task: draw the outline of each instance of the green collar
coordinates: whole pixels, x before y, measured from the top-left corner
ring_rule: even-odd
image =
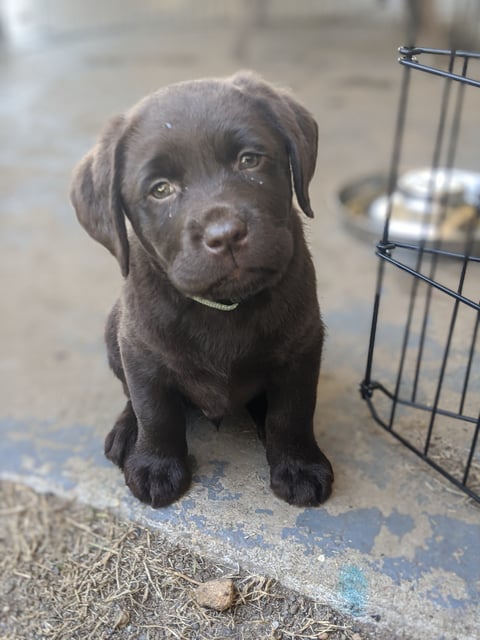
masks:
[[[232,311],[236,309],[239,305],[239,303],[225,304],[219,302],[215,302],[204,298],[195,296],[191,296],[191,299],[203,305],[217,310],[224,311]]]

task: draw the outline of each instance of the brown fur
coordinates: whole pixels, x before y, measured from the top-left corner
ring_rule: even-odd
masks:
[[[186,491],[191,481],[185,429],[185,408],[192,403],[215,422],[244,405],[249,409],[265,442],[273,492],[295,505],[318,505],[330,495],[333,476],[331,466],[316,444],[312,429],[324,328],[318,308],[313,264],[305,242],[301,221],[292,203],[292,181],[298,203],[306,215],[313,216],[307,190],[315,168],[318,129],[310,113],[288,94],[277,90],[253,74],[240,73],[226,80],[203,80],[174,85],[150,95],[125,115],[111,120],[99,142],[76,168],[71,195],[79,220],[91,236],[115,254],[125,278],[123,290],[107,321],[106,339],[110,365],[123,384],[128,402],[105,441],[105,455],[123,469],[127,485],[138,499],[157,507],[172,503]],[[239,306],[230,312],[214,309],[194,300],[192,296]]]

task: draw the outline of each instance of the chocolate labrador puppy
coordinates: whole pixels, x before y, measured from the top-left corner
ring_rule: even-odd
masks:
[[[274,494],[298,506],[316,506],[329,496],[333,479],[332,467],[315,442],[313,420],[324,330],[317,302],[314,270],[299,216],[292,203],[294,189],[299,207],[312,218],[308,189],[316,165],[317,127],[310,113],[287,93],[277,90],[252,73],[241,72],[228,79],[207,79],[173,85],[148,96],[125,115],[112,119],[94,149],[81,161],[74,174],[71,196],[80,224],[118,259],[125,280],[121,295],[111,311],[105,332],[110,366],[122,382],[128,402],[105,441],[105,455],[123,470],[128,487],[136,497],[156,508],[174,502],[188,489],[191,479],[187,455],[185,408],[195,405],[215,423],[242,406],[248,408],[264,440]]]

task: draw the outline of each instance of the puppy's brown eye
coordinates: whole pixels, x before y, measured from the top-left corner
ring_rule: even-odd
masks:
[[[163,199],[174,193],[174,188],[169,182],[165,181],[159,181],[151,188],[150,195],[157,199]]]
[[[239,168],[246,170],[256,168],[259,164],[261,159],[260,155],[253,153],[242,153],[239,158]]]

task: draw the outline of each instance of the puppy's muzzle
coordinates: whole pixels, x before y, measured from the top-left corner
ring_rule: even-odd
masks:
[[[248,231],[246,223],[237,217],[227,216],[219,218],[210,222],[205,226],[202,240],[205,250],[210,254],[215,255],[236,254],[248,243]]]

